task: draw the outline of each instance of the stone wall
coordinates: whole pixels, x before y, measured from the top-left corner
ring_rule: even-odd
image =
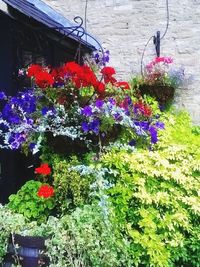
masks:
[[[99,39],[105,48],[110,50],[112,59],[110,65],[114,66],[118,72],[119,77],[129,79],[132,74],[140,72],[141,55],[147,40],[159,30],[163,33],[166,26],[166,0],[88,0],[87,9],[87,30]],[[178,90],[175,102],[178,107],[187,109],[192,116],[194,123],[200,123],[200,0],[169,0],[170,22],[169,29],[161,44],[161,55],[169,56],[173,57],[177,66],[184,66],[187,73],[193,75],[193,81],[184,88]],[[86,1],[84,0],[43,0],[48,4],[73,21],[73,18],[78,15],[84,18]],[[144,62],[148,62],[153,56],[155,51],[152,41],[147,48],[145,55]]]

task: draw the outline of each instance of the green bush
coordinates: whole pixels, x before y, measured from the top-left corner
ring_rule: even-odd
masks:
[[[25,218],[20,214],[16,214],[14,213],[6,207],[4,207],[0,205],[0,263],[1,263],[7,251],[8,243],[9,238],[12,233],[18,233],[19,230],[25,226]]]
[[[128,258],[128,252],[129,244],[127,240],[121,237],[115,225],[108,220],[102,212],[101,208],[97,204],[85,205],[82,209],[78,208],[70,215],[63,216],[60,220],[51,217],[48,223],[52,228],[52,237],[46,243],[51,262],[50,267],[115,267],[130,266]]]
[[[55,206],[55,202],[54,197],[45,198],[41,197],[39,197],[37,193],[38,193],[39,188],[43,185],[41,182],[32,180],[27,182],[26,182],[17,193],[10,196],[9,199],[8,207],[15,212],[21,214],[23,214],[25,218],[30,221],[37,220],[39,224],[40,223],[47,220],[48,217]]]
[[[170,266],[200,266],[199,258],[200,252],[199,238],[200,236],[200,200],[199,196],[200,188],[200,137],[193,133],[189,123],[189,117],[184,113],[180,113],[179,115],[166,117],[166,130],[160,134],[160,142],[155,151],[141,150],[129,153],[123,151],[116,153],[116,151],[107,153],[102,160],[102,166],[111,170],[115,175],[109,175],[108,179],[114,185],[106,191],[115,210],[116,219],[121,226],[121,231],[125,233],[131,241],[131,247],[130,254],[133,260],[133,266],[161,266],[165,267]]]
[[[53,173],[53,182],[56,193],[55,197],[56,201],[56,206],[58,209],[58,213],[62,214],[74,209],[79,206],[83,205],[89,202],[90,186],[95,177],[80,175],[76,170],[72,170],[71,167],[80,164],[76,157],[72,157],[70,160],[66,160],[55,157],[54,161],[52,161]]]

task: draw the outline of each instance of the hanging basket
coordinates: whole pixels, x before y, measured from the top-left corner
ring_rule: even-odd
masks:
[[[59,135],[57,136],[53,136],[52,132],[47,132],[46,135],[47,144],[52,151],[52,152],[63,155],[78,154],[80,155],[89,152],[92,146],[92,150],[98,152],[99,150],[99,135],[92,134],[88,134],[87,136],[87,140],[90,140],[90,144],[88,147],[85,140],[76,139],[74,140],[68,137]],[[100,132],[101,145],[107,145],[111,142],[115,141],[118,137],[121,132],[121,128],[120,125],[115,125],[110,131],[105,134],[101,133]]]
[[[169,103],[173,100],[175,91],[175,88],[171,86],[163,85],[150,85],[144,84],[139,86],[139,90],[142,96],[145,95],[149,95],[153,97],[158,101],[160,105],[165,105]]]

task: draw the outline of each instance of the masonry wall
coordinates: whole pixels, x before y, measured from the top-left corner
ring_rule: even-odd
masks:
[[[135,73],[140,73],[141,56],[145,45],[149,38],[159,30],[163,33],[166,26],[166,0],[88,0],[87,7],[87,30],[92,34],[97,37],[104,47],[110,50],[112,58],[110,64],[116,68],[119,78],[128,79]],[[186,108],[190,113],[194,123],[200,124],[200,0],[169,0],[170,22],[169,29],[161,44],[161,56],[173,56],[176,66],[184,66],[187,74],[193,76],[193,80],[184,88],[178,90],[176,95],[175,104],[180,108]],[[84,18],[86,1],[84,0],[43,0],[71,20],[78,15]],[[150,42],[145,54],[144,61],[146,63],[153,58],[155,50],[152,42]]]

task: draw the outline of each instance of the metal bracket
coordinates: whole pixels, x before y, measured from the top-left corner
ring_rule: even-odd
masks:
[[[155,46],[156,52],[157,57],[160,57],[160,39],[161,41],[160,35],[160,31],[157,31],[156,37],[155,35],[153,41]]]

